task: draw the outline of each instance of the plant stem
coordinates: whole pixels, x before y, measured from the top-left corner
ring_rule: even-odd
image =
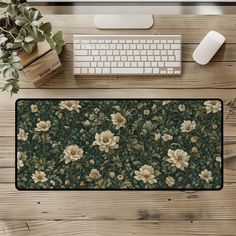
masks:
[[[1,29],[2,31],[7,33],[11,35],[11,36],[15,41],[15,38],[11,32],[4,29],[5,28],[0,27],[0,31]]]

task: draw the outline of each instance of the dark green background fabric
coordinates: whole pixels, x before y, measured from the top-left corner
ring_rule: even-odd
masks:
[[[222,143],[222,103],[218,100],[189,99],[183,100],[134,99],[86,100],[28,99],[30,100],[17,100],[16,107],[16,187],[21,190],[40,189],[159,189],[220,189],[222,185]]]

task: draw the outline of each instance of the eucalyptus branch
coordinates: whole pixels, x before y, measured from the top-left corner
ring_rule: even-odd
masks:
[[[0,26],[0,30],[2,30],[2,31],[7,33],[11,35],[11,36],[15,41],[15,38],[13,34],[9,31],[6,30]]]

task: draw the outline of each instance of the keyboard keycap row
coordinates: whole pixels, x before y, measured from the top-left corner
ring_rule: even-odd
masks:
[[[122,40],[124,39],[118,40],[104,40],[100,39],[96,40],[80,39],[74,39],[74,43],[81,44],[141,44],[160,44],[158,43],[165,44],[170,44],[174,43],[179,44],[182,42],[179,40],[163,40],[165,39],[159,40],[154,40],[150,39],[146,40],[145,39],[137,40]]]
[[[180,74],[180,70],[173,70],[172,68],[168,69],[152,68],[120,68],[116,67],[118,68],[75,68],[74,71],[75,74],[116,74],[161,74],[165,75],[170,74]]]
[[[86,50],[93,50],[97,49],[102,50],[102,49],[109,50],[116,50],[116,49],[120,50],[124,49],[125,50],[129,50],[129,49],[133,50],[137,49],[140,50],[144,49],[147,50],[152,49],[150,50],[161,49],[159,50],[166,49],[166,50],[173,49],[180,49],[180,44],[130,44],[132,45],[126,44],[86,44],[83,45],[79,44],[75,44],[75,45],[74,49],[78,50],[82,49],[81,50],[85,49]]]

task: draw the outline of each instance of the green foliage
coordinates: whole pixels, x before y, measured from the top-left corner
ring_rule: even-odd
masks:
[[[18,72],[21,68],[19,57],[16,55],[20,52],[27,53],[31,53],[34,47],[35,43],[42,42],[46,40],[49,44],[51,48],[59,54],[62,50],[64,43],[61,32],[53,33],[52,28],[50,22],[42,22],[42,16],[39,10],[28,5],[25,1],[19,0],[0,0],[0,8],[4,8],[4,18],[0,18],[0,47],[1,45],[0,54],[0,73],[2,73],[3,77],[6,81],[3,91],[5,90],[11,93],[16,93],[19,89],[18,80],[19,82],[19,74]]]
[[[61,100],[32,100],[18,100],[17,105],[17,134],[24,130],[25,138],[18,135],[17,146],[17,151],[21,156],[18,161],[17,178],[17,186],[21,189],[154,189],[220,189],[222,181],[222,125],[221,121],[222,112],[220,107],[213,112],[207,112],[205,100],[176,100],[166,101],[145,99],[147,100],[79,100],[73,101],[62,109]],[[101,146],[94,145],[95,135],[108,130],[119,138],[116,148],[110,148],[107,152],[100,150]],[[173,150],[182,149],[189,155],[188,166],[181,170],[177,164],[167,162],[169,149]],[[136,173],[144,165],[152,166],[155,182],[145,183],[141,180],[135,179]],[[64,158],[66,148],[71,145],[76,145],[83,150],[83,155],[66,163]],[[116,128],[110,115],[119,113],[125,117],[126,121],[123,126]],[[181,131],[181,125],[188,120],[196,122],[196,127],[186,132]],[[35,171],[40,171],[44,172],[46,179],[37,183],[31,178]],[[40,121],[48,121],[49,125],[47,130],[41,132],[34,130]],[[199,176],[203,170],[211,171],[213,178],[208,180]],[[100,176],[96,179],[89,177],[92,169],[99,170]],[[165,134],[172,135],[172,139],[164,140]]]

